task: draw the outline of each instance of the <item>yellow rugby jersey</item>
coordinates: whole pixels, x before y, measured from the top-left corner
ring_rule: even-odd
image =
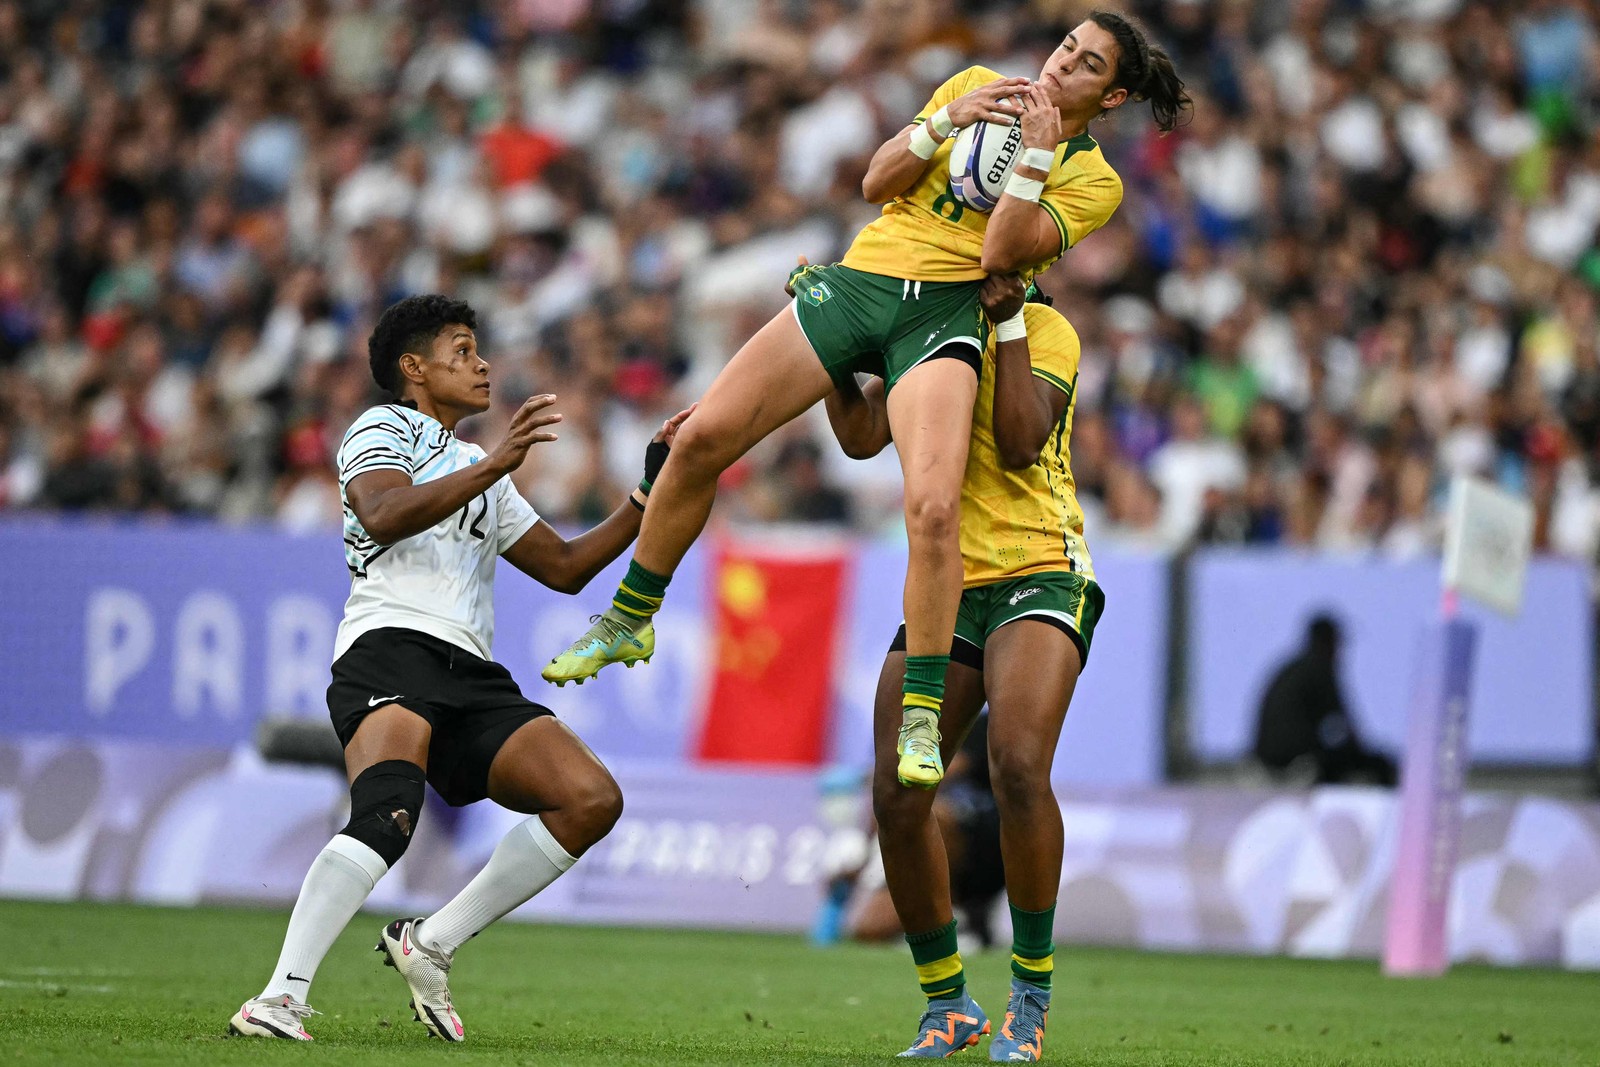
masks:
[[[979,262],[988,215],[968,208],[955,198],[949,179],[949,157],[957,135],[953,132],[935,151],[917,182],[904,194],[886,203],[880,216],[858,234],[842,261],[843,265],[870,273],[905,279],[942,282],[978,280],[986,276]],[[1021,270],[1025,280],[1054,263],[1069,248],[1109,220],[1122,199],[1122,183],[1088,132],[1058,144],[1053,165],[1039,203],[1059,227],[1062,242],[1057,254]],[[1002,76],[986,67],[974,66],[952,77],[938,89],[915,121],[920,123],[939,108]]]
[[[1093,579],[1094,572],[1083,534],[1083,514],[1076,499],[1069,447],[1080,347],[1078,334],[1064,316],[1043,304],[1029,303],[1024,308],[1033,374],[1066,392],[1069,399],[1061,419],[1043,448],[1038,462],[1022,471],[1002,467],[994,438],[995,341],[991,332],[973,415],[969,455],[961,489],[960,540],[966,589],[1039,572],[1068,570]]]

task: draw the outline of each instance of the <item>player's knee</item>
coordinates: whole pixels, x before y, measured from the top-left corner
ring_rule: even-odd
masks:
[[[419,818],[424,796],[425,774],[422,768],[408,761],[392,760],[378,763],[362,772],[350,786],[351,808],[349,821],[340,832],[367,845],[392,867],[406,851]]]
[[[923,491],[907,496],[905,508],[908,538],[915,544],[929,545],[954,541],[957,536],[959,520],[959,496],[958,492]]]
[[[932,791],[908,787],[898,781],[892,768],[887,774],[879,773],[874,776],[872,795],[874,815],[881,833],[897,835],[912,832],[929,817],[933,799]]]
[[[1002,812],[1027,810],[1036,806],[1055,803],[1050,780],[1050,760],[1034,752],[1002,752],[990,749],[991,780],[997,804]]]
[[[711,418],[690,418],[679,430],[672,444],[672,462],[696,474],[713,477],[718,476],[739,457],[736,448],[737,435],[732,428],[720,425]]]
[[[588,820],[597,840],[610,832],[622,815],[624,808],[623,794],[611,776],[606,775],[602,781],[597,783],[586,793],[583,803]]]
[[[621,790],[609,773],[601,769],[597,774],[589,776],[573,787],[571,795],[562,802],[560,809],[567,817],[575,834],[583,840],[583,847],[587,847],[605,837],[620,819],[624,806]]]

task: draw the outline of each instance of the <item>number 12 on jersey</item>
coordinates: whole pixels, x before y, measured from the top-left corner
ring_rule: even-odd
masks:
[[[480,540],[486,539],[486,532],[481,528],[481,524],[487,512],[488,504],[487,494],[481,494],[473,501],[469,501],[461,510],[457,526],[458,531],[465,527],[472,536]],[[468,527],[468,513],[476,504],[476,513]]]

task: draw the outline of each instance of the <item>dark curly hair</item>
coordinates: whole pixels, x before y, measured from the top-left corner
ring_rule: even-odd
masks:
[[[380,317],[368,341],[369,363],[373,378],[382,389],[397,397],[401,395],[402,386],[397,361],[406,353],[426,354],[432,341],[446,326],[461,324],[475,331],[477,327],[476,313],[467,303],[436,294],[407,297],[387,308]]]
[[[1160,47],[1149,43],[1145,31],[1136,23],[1116,13],[1096,10],[1086,17],[1113,36],[1118,45],[1119,55],[1113,87],[1125,88],[1134,101],[1149,101],[1157,127],[1164,132],[1169,132],[1183,124],[1192,108],[1192,101],[1168,54]]]

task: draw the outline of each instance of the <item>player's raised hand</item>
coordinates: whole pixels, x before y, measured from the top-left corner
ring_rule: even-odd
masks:
[[[644,477],[635,495],[635,505],[642,510],[644,506],[644,498],[648,496],[651,487],[663,468],[669,454],[671,445],[680,427],[699,405],[695,403],[664,422],[646,448]]]
[[[1012,319],[1021,309],[1026,299],[1026,287],[1018,273],[990,274],[979,289],[979,300],[987,318],[994,324]]]
[[[688,408],[665,420],[657,434],[653,437],[652,442],[659,442],[671,446],[680,427],[698,407],[697,401]],[[803,263],[805,257],[801,257]]]
[[[947,113],[955,128],[960,129],[981,121],[1010,125],[1025,111],[1017,97],[1033,85],[1028,78],[999,78],[962,96],[947,106]]]
[[[556,400],[555,394],[540,394],[526,400],[514,414],[505,436],[500,443],[489,455],[489,460],[509,473],[519,468],[532,444],[557,440],[557,434],[543,429],[563,421],[559,413],[546,411]]]
[[[1062,125],[1060,112],[1050,101],[1044,89],[1037,85],[1030,85],[1021,96],[1026,108],[1022,117],[1022,144],[1026,147],[1048,148],[1054,150],[1062,138]]]

